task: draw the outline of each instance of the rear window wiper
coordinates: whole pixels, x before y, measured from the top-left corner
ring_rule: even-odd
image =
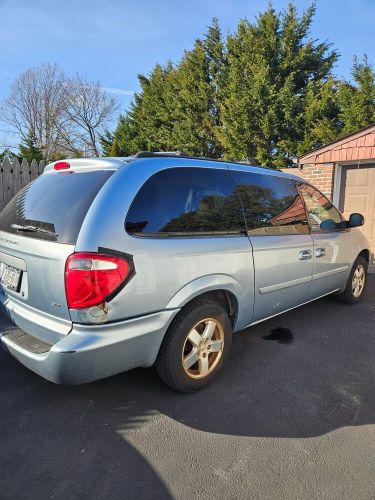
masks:
[[[41,228],[31,225],[25,225],[13,224],[12,223],[11,228],[17,230],[15,231],[30,232],[37,232],[54,236],[58,236],[55,232]]]

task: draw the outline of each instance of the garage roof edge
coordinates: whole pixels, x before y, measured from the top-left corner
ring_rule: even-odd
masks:
[[[319,161],[318,156],[322,155],[322,154],[332,150],[349,142],[360,138],[366,135],[371,134],[375,134],[375,124],[371,124],[338,140],[332,142],[326,145],[312,150],[299,158],[299,164],[314,163],[329,163],[329,161],[323,160]]]

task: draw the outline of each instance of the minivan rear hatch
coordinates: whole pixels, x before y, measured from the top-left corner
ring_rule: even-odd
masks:
[[[36,330],[27,332],[37,335],[40,329],[45,330],[44,325],[51,323],[51,328],[67,334],[71,327],[70,317],[66,299],[64,277],[66,259],[73,251],[85,216],[95,197],[114,171],[109,169],[81,170],[65,172],[49,171],[26,186],[13,198],[0,214],[0,303],[16,324],[22,328],[21,322],[31,324],[26,330],[32,330],[34,325]]]

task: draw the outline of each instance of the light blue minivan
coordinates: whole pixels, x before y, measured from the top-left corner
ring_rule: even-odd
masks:
[[[43,174],[18,193],[0,214],[0,333],[2,344],[19,361],[48,380],[68,384],[85,383],[134,368],[155,365],[160,377],[172,387],[185,393],[204,387],[215,377],[229,353],[233,333],[328,294],[335,293],[340,300],[353,304],[360,300],[365,289],[370,245],[357,227],[363,224],[363,216],[353,213],[347,221],[322,193],[296,176],[265,168],[167,153],[140,153],[134,157],[66,160],[48,164]]]

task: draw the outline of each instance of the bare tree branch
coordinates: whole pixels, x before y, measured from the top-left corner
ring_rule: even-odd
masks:
[[[30,69],[21,74],[11,85],[10,93],[1,104],[0,109],[3,121],[11,125],[19,132],[22,139],[26,138],[31,130],[35,133],[38,148],[42,148],[45,158],[52,158],[58,149],[57,124],[62,118],[64,107],[64,96],[63,92],[65,77],[61,70],[54,64],[46,64],[39,67]]]
[[[29,69],[16,78],[12,84],[9,95],[3,101],[0,106],[0,111],[3,121],[9,124],[19,132],[21,139],[26,139],[31,130],[36,135],[37,145],[43,152],[45,159],[50,160],[58,155],[72,154],[77,155],[100,156],[98,137],[118,107],[117,102],[98,82],[93,83],[78,75],[73,78],[68,78],[56,65],[46,64],[39,67]]]
[[[116,100],[105,91],[99,82],[92,83],[76,74],[76,77],[68,79],[65,87],[66,101],[66,105],[64,113],[68,122],[75,125],[76,129],[81,133],[80,137],[85,140],[87,148],[93,156],[100,156],[98,142],[99,134],[104,128],[118,107]]]

